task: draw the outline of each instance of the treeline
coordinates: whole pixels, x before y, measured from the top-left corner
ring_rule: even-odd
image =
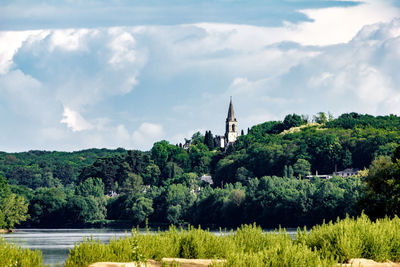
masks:
[[[217,226],[233,226],[255,221],[265,227],[281,225],[292,226],[318,223],[348,214],[357,215],[364,209],[370,215],[377,217],[398,214],[395,197],[400,195],[397,188],[399,174],[396,161],[398,157],[394,152],[400,141],[400,118],[394,115],[376,117],[354,113],[344,114],[335,119],[321,112],[311,120],[305,116],[290,114],[281,121],[267,122],[254,126],[241,135],[235,145],[222,150],[216,146],[216,141],[211,131],[193,134],[190,144],[186,146],[170,144],[166,141],[156,142],[149,152],[118,150],[93,149],[70,153],[35,151],[20,153],[0,153],[0,169],[7,180],[12,193],[23,197],[29,205],[29,217],[25,226],[48,227],[119,224],[124,223],[131,225],[143,224],[146,219],[155,224],[179,224],[186,223]],[[324,180],[316,178],[309,180],[303,178],[312,173],[331,174],[335,171],[350,167],[361,169],[368,168],[376,158],[371,174],[365,169],[359,177]],[[371,181],[380,181],[385,185],[389,179],[389,186],[383,191]],[[204,175],[212,176],[213,185],[199,178]]]

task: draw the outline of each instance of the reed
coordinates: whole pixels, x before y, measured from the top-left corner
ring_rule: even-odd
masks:
[[[139,262],[144,260],[143,256],[138,252],[138,248],[137,243],[135,238],[126,236],[127,237],[116,239],[110,239],[108,244],[101,243],[100,241],[97,241],[92,238],[86,239],[82,242],[78,244],[75,244],[74,248],[70,250],[68,258],[67,258],[64,267],[86,267],[92,263],[104,261],[119,262]]]
[[[294,240],[284,229],[279,229],[274,232],[266,233],[257,225],[243,225],[235,230],[229,232],[220,230],[219,234],[191,226],[185,229],[172,226],[166,231],[151,232],[149,228],[143,233],[139,233],[138,229],[133,229],[132,235],[119,239],[114,239],[107,245],[91,239],[86,240],[71,250],[65,266],[87,266],[91,263],[98,261],[143,261],[147,259],[161,260],[163,258],[226,259],[224,266],[334,266],[347,261],[351,258],[367,258],[382,262],[386,260],[400,261],[400,219],[396,217],[392,219],[386,218],[372,222],[366,215],[362,214],[358,219],[347,218],[313,227],[310,231],[299,229]]]
[[[12,244],[5,242],[4,238],[0,237],[0,267],[32,267],[43,266],[42,255],[41,251],[36,250],[24,249]]]
[[[305,228],[304,231],[298,231],[295,240],[296,243],[304,244],[318,253],[323,257],[332,257],[336,258],[338,262],[345,262],[352,258],[366,258],[381,262],[388,260],[398,262],[400,259],[400,219],[396,217],[392,219],[386,218],[377,220],[373,222],[365,215],[363,214],[356,219],[348,217],[342,220],[338,220],[334,223],[330,222],[315,226],[308,233]]]
[[[171,258],[226,259],[226,266],[331,266],[336,263],[331,259],[323,259],[318,253],[314,252],[304,244],[295,244],[293,240],[284,230],[268,233],[263,232],[261,228],[255,225],[243,225],[235,231],[226,232],[221,230],[218,234],[190,226],[185,229],[172,226],[166,231],[151,232],[148,228],[144,234],[139,234],[138,230],[134,229],[131,236],[116,240],[111,240],[109,245],[97,242],[92,239],[86,240],[72,249],[66,263],[65,267],[84,266],[97,261],[127,261],[131,259],[120,257],[130,252],[132,243],[136,244],[135,251],[135,260],[148,259],[160,260],[165,257]],[[108,249],[108,245],[117,249]],[[116,242],[120,245],[112,244]],[[116,258],[116,254],[121,256]]]

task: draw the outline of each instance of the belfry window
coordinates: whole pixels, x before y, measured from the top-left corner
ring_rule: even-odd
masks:
[[[232,124],[232,131],[235,132],[235,126],[236,125]]]

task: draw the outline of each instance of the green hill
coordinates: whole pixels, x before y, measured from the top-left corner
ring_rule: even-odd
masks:
[[[306,117],[293,114],[287,115],[283,121],[271,121],[256,125],[240,136],[234,146],[229,146],[225,151],[215,146],[214,138],[210,130],[204,135],[197,133],[193,135],[190,146],[186,148],[163,141],[156,142],[149,152],[137,151],[94,149],[71,152],[32,151],[20,153],[0,153],[0,170],[10,185],[11,191],[24,197],[29,204],[30,219],[26,223],[33,226],[46,227],[101,225],[127,223],[132,225],[144,223],[147,217],[151,223],[185,223],[232,226],[256,221],[264,226],[313,224],[338,217],[344,217],[346,213],[356,215],[363,209],[372,216],[378,217],[387,214],[398,214],[388,204],[397,193],[380,191],[374,188],[371,181],[383,174],[369,175],[365,170],[363,177],[343,178],[338,177],[328,180],[315,179],[303,179],[311,173],[328,174],[347,168],[366,169],[376,158],[377,170],[391,168],[392,172],[385,179],[394,180],[387,185],[392,190],[397,182],[397,168],[391,160],[394,152],[400,143],[400,118],[394,115],[384,116],[373,116],[354,113],[344,114],[335,119],[320,112],[311,123]],[[198,178],[203,175],[210,175],[213,181],[212,186]]]

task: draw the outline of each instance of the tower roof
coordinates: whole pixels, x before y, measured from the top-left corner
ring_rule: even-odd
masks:
[[[228,112],[227,121],[236,121],[236,120],[233,107],[232,101],[232,97],[231,96],[230,101]]]

